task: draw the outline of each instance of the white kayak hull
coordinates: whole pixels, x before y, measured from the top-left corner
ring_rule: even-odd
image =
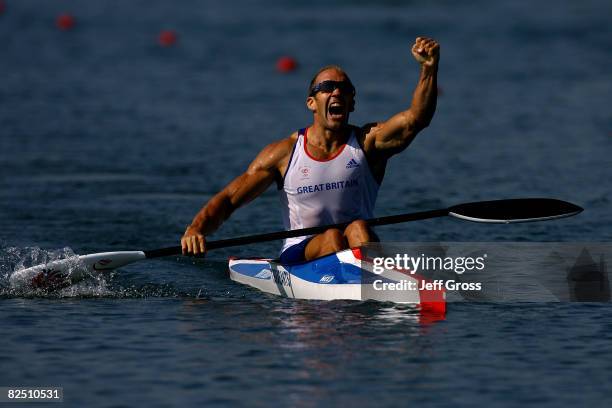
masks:
[[[381,274],[372,274],[372,263],[363,259],[360,249],[349,249],[307,262],[293,265],[284,265],[272,259],[244,259],[230,258],[229,263],[230,278],[235,281],[258,289],[264,292],[295,299],[323,300],[372,300],[405,304],[415,304],[427,309],[445,312],[446,295],[443,289],[428,290],[420,289],[427,280],[419,275],[395,270],[386,270]],[[391,283],[403,282],[404,288],[410,287],[414,290],[381,290],[382,282]],[[373,281],[379,281],[374,286]]]

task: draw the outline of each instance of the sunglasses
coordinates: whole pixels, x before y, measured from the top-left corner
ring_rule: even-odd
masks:
[[[313,86],[310,92],[309,96],[313,96],[319,92],[332,93],[335,89],[339,89],[342,93],[346,93],[355,94],[355,89],[351,83],[347,81],[339,81],[327,80],[319,83]]]

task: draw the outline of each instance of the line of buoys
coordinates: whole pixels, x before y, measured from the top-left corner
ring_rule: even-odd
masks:
[[[56,25],[59,29],[63,31],[67,31],[72,29],[75,27],[76,23],[76,19],[71,14],[67,13],[63,13],[56,18]]]
[[[283,56],[278,59],[276,63],[276,70],[282,73],[288,73],[293,71],[297,68],[297,64],[296,60],[292,57],[288,56]]]
[[[163,47],[169,47],[173,46],[177,43],[178,39],[178,37],[177,33],[173,30],[163,30],[159,33],[158,38],[158,44]]]
[[[55,24],[58,29],[62,31],[69,31],[75,28],[77,21],[73,15],[67,12],[64,12],[56,17]],[[163,30],[158,33],[157,42],[160,47],[172,47],[176,45],[178,41],[178,33],[174,30]],[[281,73],[289,73],[295,71],[298,66],[296,59],[290,56],[282,56],[276,60],[276,70]],[[0,0],[0,15],[6,11],[6,5],[5,0]]]

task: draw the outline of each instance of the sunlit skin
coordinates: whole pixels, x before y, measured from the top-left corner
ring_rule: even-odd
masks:
[[[318,159],[323,160],[330,158],[347,142],[350,132],[354,129],[367,157],[368,163],[376,179],[381,181],[389,158],[405,149],[422,129],[428,126],[435,112],[437,97],[437,74],[439,59],[439,45],[434,39],[418,37],[411,50],[413,56],[420,65],[420,75],[409,107],[385,121],[370,123],[357,128],[348,123],[354,96],[335,88],[332,92],[319,92],[306,98],[306,105],[313,115],[313,123],[308,127],[307,149],[309,154]],[[245,172],[232,181],[204,205],[187,228],[181,240],[183,254],[197,255],[206,253],[206,237],[216,231],[235,210],[256,198],[278,179],[283,179],[293,147],[299,135],[295,132],[290,136],[266,146],[256,157]],[[373,241],[376,237],[363,220],[355,220],[343,230],[331,228],[321,234],[314,236],[305,249],[305,255],[308,260]],[[349,79],[344,72],[336,68],[321,71],[314,80],[315,84],[328,80],[342,81]]]

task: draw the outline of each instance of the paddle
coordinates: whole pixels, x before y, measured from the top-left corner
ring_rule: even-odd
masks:
[[[446,209],[442,209],[374,218],[365,221],[372,226],[384,225],[442,217],[448,215],[465,220],[488,223],[512,223],[548,220],[572,216],[584,211],[581,207],[560,200],[541,198],[530,198],[528,199],[515,199],[475,202],[456,205]],[[63,259],[17,271],[10,277],[12,287],[34,286],[39,287],[48,286],[48,280],[66,283],[62,275],[69,271],[71,283],[81,279],[88,273],[111,270],[140,260],[182,254],[180,245],[166,248],[144,251],[130,251],[99,253],[79,256],[78,260],[74,258]],[[322,233],[330,228],[344,229],[350,222],[295,230],[275,232],[207,242],[207,250],[243,245]]]

